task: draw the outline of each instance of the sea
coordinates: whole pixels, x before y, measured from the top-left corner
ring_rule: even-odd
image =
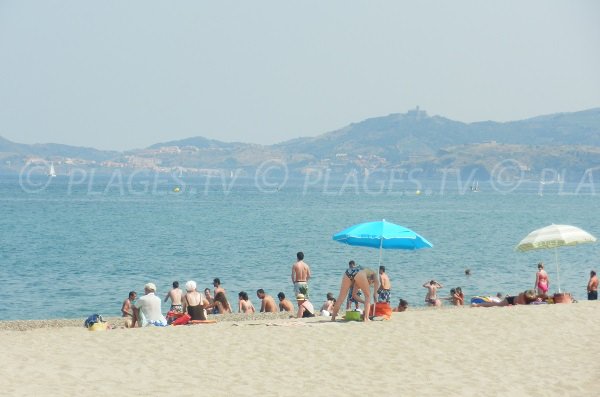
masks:
[[[0,288],[4,302],[0,307],[0,320],[80,318],[96,313],[118,317],[121,305],[131,289],[143,294],[144,283],[154,282],[162,299],[174,281],[196,280],[199,290],[212,286],[212,279],[219,277],[233,306],[237,308],[237,293],[246,290],[255,306],[261,305],[255,291],[260,288],[274,296],[280,291],[292,298],[291,268],[300,250],[311,268],[310,299],[319,307],[329,291],[337,296],[343,273],[351,259],[362,266],[377,268],[380,258],[378,249],[351,246],[332,241],[332,235],[354,224],[385,219],[412,229],[433,243],[433,248],[413,251],[383,250],[381,260],[392,282],[392,305],[402,297],[412,306],[424,306],[425,283],[433,278],[445,286],[439,294],[448,296],[450,288],[461,286],[467,298],[476,295],[514,294],[534,286],[537,262],[544,261],[549,275],[551,292],[568,291],[578,300],[585,299],[589,270],[599,270],[599,243],[520,253],[514,247],[531,231],[554,223],[575,225],[596,236],[600,235],[600,197],[592,183],[545,183],[526,181],[478,181],[478,191],[472,191],[473,181],[447,180],[375,180],[363,181],[356,176],[340,180],[291,178],[188,177],[141,174],[130,176],[116,174],[100,176],[87,175],[6,175],[0,177]]]

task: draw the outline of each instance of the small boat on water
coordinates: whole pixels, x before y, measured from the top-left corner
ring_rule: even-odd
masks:
[[[480,191],[478,181],[475,181],[475,183],[471,185],[471,191],[474,192],[478,192]]]
[[[53,162],[51,162],[48,173],[48,176],[52,177],[56,177],[57,176],[53,165]]]

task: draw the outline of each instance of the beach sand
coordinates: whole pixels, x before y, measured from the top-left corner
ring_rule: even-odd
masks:
[[[29,322],[30,327],[16,326],[17,322],[4,322],[0,329],[3,363],[0,369],[0,389],[3,395],[48,395],[53,396],[92,395],[123,396],[127,395],[298,396],[432,395],[439,396],[585,396],[599,394],[600,352],[600,302],[581,302],[574,304],[480,308],[458,308],[415,310],[394,314],[390,321],[377,321],[367,324],[356,322],[331,322],[325,318],[298,320],[260,317],[246,321],[223,321],[216,324],[161,328],[125,329],[91,332],[81,326],[83,321],[41,328]]]

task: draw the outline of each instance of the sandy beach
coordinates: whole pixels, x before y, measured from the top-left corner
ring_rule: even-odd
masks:
[[[318,396],[323,395],[356,396],[360,395],[513,396],[580,396],[597,394],[600,350],[597,340],[600,330],[600,303],[587,301],[575,304],[479,308],[426,309],[395,313],[390,321],[376,321],[369,324],[340,321],[333,323],[324,318],[300,320],[260,316],[243,322],[236,317],[216,324],[146,329],[117,329],[101,332],[91,332],[81,326],[82,321],[55,322],[51,325],[33,322],[3,322],[0,331],[4,362],[0,370],[0,388],[4,395],[144,395],[194,395],[200,393],[213,395]]]

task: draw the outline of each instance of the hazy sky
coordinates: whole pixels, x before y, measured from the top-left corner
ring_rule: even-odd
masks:
[[[461,121],[514,120],[543,114],[600,107],[600,1],[422,1],[306,1],[92,0],[0,0],[0,136],[22,143],[53,142],[117,150],[144,147],[154,143],[200,135],[212,139],[270,144],[301,136],[314,136],[366,118],[408,111],[418,105],[426,111]]]

